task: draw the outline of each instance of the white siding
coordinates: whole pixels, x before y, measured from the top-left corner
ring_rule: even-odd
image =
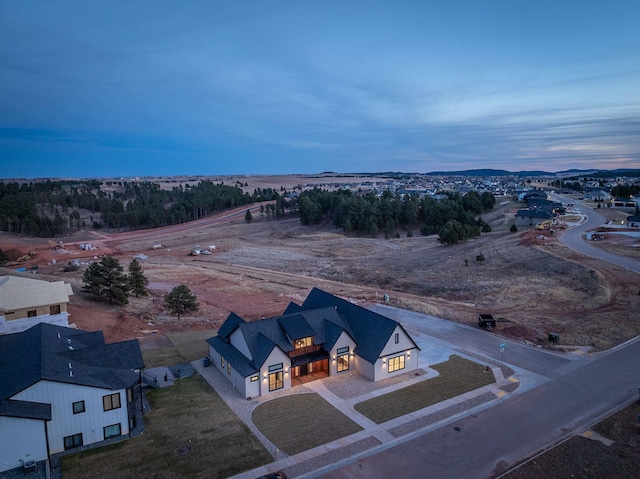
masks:
[[[61,313],[52,315],[48,314],[18,319],[11,319],[5,321],[5,317],[0,318],[0,334],[4,333],[9,334],[16,333],[24,331],[37,324],[42,322],[59,326],[68,327],[68,312],[63,312]]]
[[[390,337],[381,354],[381,358],[377,361],[374,369],[375,373],[375,377],[374,381],[385,379],[409,371],[416,369],[418,365],[418,355],[419,351],[410,337],[399,324]],[[388,371],[388,363],[389,359],[403,354],[405,363],[403,368],[390,373]],[[396,344],[396,335],[398,335],[398,341]]]
[[[253,358],[243,335],[240,329],[236,329],[231,335],[229,339],[231,344],[232,345],[248,358],[252,360]]]
[[[356,368],[358,372],[364,376],[372,381],[376,381],[376,375],[375,366],[370,363],[364,359],[360,357],[356,356]],[[381,365],[381,361],[377,361],[380,363]]]
[[[0,466],[0,472],[20,467],[22,467],[21,459],[26,462],[31,461],[40,461],[48,459],[46,447],[45,426],[44,421],[30,419],[6,417],[0,417]]]
[[[269,366],[281,363],[283,364],[283,388],[278,390],[290,389],[291,385],[291,363],[290,359],[279,347],[275,347],[269,355],[260,369],[259,378],[260,387],[262,396],[270,393],[269,388]]]
[[[353,353],[357,344],[351,337],[349,334],[343,331],[330,352],[329,369],[329,376],[333,376],[339,374],[337,370],[337,350],[345,347],[349,347],[349,370],[351,371],[356,370],[355,357]]]
[[[129,430],[127,400],[126,389],[111,391],[113,390],[49,381],[41,381],[14,396],[13,399],[38,402],[51,404],[52,414],[52,419],[48,424],[49,445],[51,454],[64,451],[64,437],[82,433],[84,445],[104,440],[103,427],[120,423],[122,436],[128,434]],[[104,411],[103,404],[103,396],[119,392],[121,408]],[[72,403],[82,400],[85,402],[85,413],[73,414]]]

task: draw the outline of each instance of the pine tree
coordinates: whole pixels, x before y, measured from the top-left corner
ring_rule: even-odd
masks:
[[[9,257],[8,256],[4,250],[0,249],[0,266],[2,266],[9,261]]]
[[[252,222],[253,217],[252,216],[251,212],[248,208],[246,211],[245,218],[245,222],[249,223]]]
[[[177,314],[179,321],[181,314],[199,311],[199,304],[196,297],[185,284],[181,284],[181,285],[174,287],[170,293],[165,294],[164,298],[166,306],[168,307],[172,314]]]
[[[98,263],[91,264],[84,273],[82,291],[90,294],[94,299],[120,305],[127,304],[130,288],[128,278],[124,273],[124,269],[116,259],[110,256],[106,256]]]
[[[133,259],[129,266],[129,285],[132,293],[137,297],[143,296],[147,296],[148,294],[147,286],[149,282],[143,272],[141,265],[137,259]]]

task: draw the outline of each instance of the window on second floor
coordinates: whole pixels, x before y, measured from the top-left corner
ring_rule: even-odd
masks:
[[[36,317],[37,315],[37,311],[35,310],[30,310],[28,311],[27,312],[27,317]]]
[[[50,313],[51,315],[60,314],[61,312],[61,306],[59,305],[51,305],[50,308]]]
[[[82,401],[73,402],[72,405],[73,414],[77,414],[85,412],[85,404],[84,400],[80,400]]]
[[[295,349],[297,349],[310,346],[312,345],[312,337],[307,337],[295,340],[294,345]]]
[[[121,407],[120,396],[119,392],[112,394],[103,396],[103,403],[104,411],[107,411],[120,408]]]

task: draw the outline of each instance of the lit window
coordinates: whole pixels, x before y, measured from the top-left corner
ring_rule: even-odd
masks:
[[[250,378],[251,383],[252,382],[254,382],[258,381],[259,378],[258,375],[255,375]]]
[[[120,408],[121,407],[120,396],[119,392],[114,394],[108,395],[103,396],[103,403],[104,411],[107,411]]]
[[[113,437],[120,436],[121,434],[121,425],[120,423],[112,425],[103,428],[104,434],[104,438],[105,440]]]
[[[223,368],[224,370],[225,366],[225,361],[224,357],[221,357],[221,368]]]
[[[230,376],[231,372],[231,366],[229,362],[227,362],[227,372]]]
[[[83,445],[83,443],[82,432],[77,434],[65,437],[64,438],[64,449],[66,450],[75,448],[79,447]]]
[[[349,354],[344,354],[337,357],[337,372],[341,372],[349,370]]]
[[[295,347],[296,349],[310,346],[312,345],[312,338],[310,337],[307,337],[295,340]]]
[[[75,402],[72,404],[73,414],[76,414],[85,412],[85,403],[82,399],[82,401]]]
[[[388,368],[389,373],[391,373],[395,371],[404,369],[405,367],[405,358],[404,353],[403,355],[392,358],[390,358],[388,362],[389,364],[389,370]]]
[[[269,391],[273,391],[284,388],[283,387],[283,371],[279,371],[274,373],[269,374]]]

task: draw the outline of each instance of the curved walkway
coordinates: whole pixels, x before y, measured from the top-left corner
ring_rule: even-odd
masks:
[[[437,372],[421,364],[423,374],[417,377],[414,371],[375,383],[354,372],[308,383],[288,390],[249,400],[242,398],[223,375],[214,367],[203,367],[201,361],[193,361],[193,365],[234,412],[263,443],[274,459],[273,463],[233,476],[237,479],[253,479],[282,471],[289,477],[299,477],[358,454],[389,446],[416,433],[421,433],[463,413],[469,413],[503,397],[518,386],[518,380],[513,377],[505,379],[499,366],[492,369],[496,382],[490,385],[381,424],[376,424],[355,410],[353,404],[438,376]],[[316,392],[344,414],[362,427],[362,431],[292,456],[287,455],[280,451],[256,428],[251,419],[252,410],[262,402],[286,395]]]

